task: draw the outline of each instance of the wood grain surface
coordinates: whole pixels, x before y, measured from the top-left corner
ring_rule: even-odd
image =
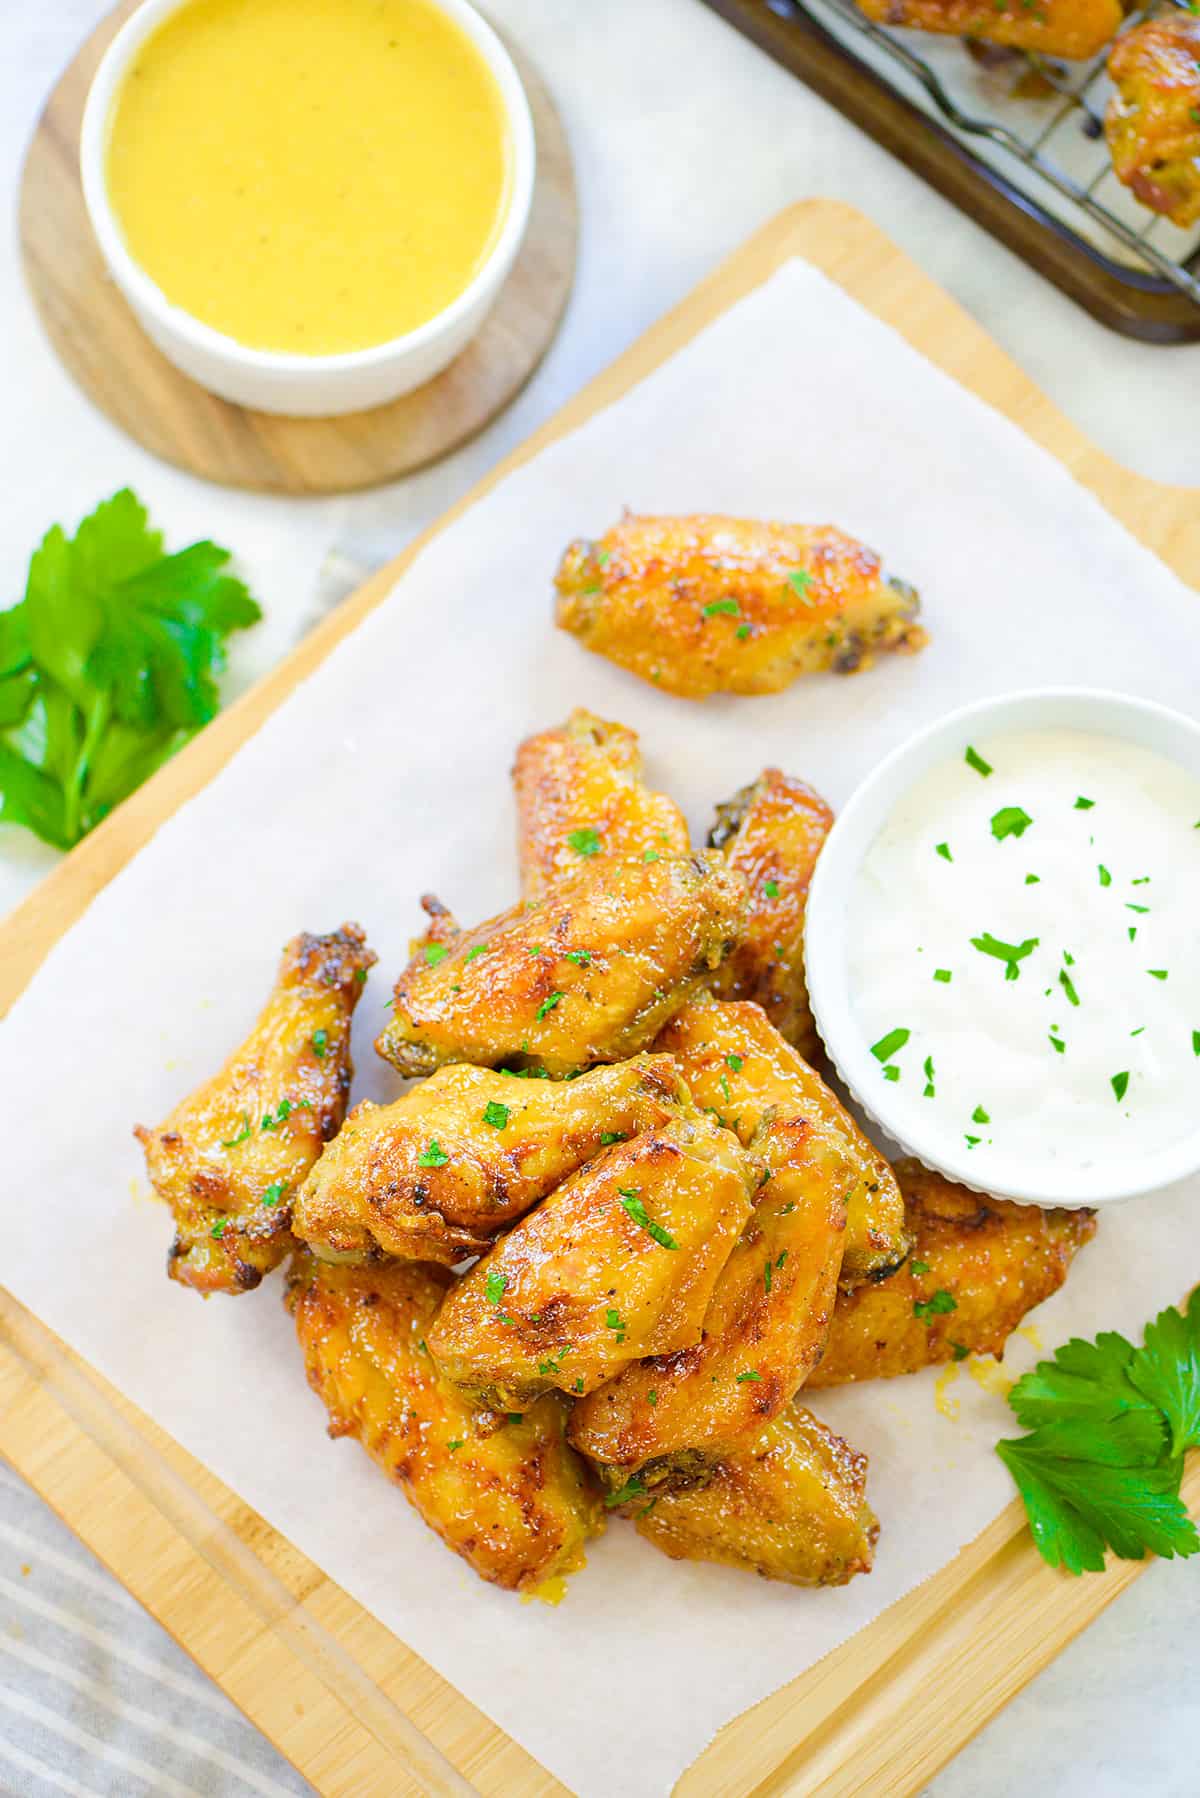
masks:
[[[55,353],[92,402],[147,450],[190,472],[223,484],[299,496],[344,491],[388,482],[448,454],[480,431],[521,391],[552,342],[570,294],[576,260],[577,206],[571,154],[562,122],[537,72],[513,44],[508,43],[529,99],[537,141],[537,176],[528,230],[512,272],[477,337],[443,373],[418,390],[382,407],[338,418],[292,419],[255,412],[215,397],[176,369],[146,336],[110,276],[88,222],[78,170],[79,128],[90,80],[110,40],[138,1],[123,0],[83,45],[51,94],[31,141],[22,175],[18,219],[24,266],[32,297]]]
[[[327,1798],[367,1798],[413,1791],[534,1797],[565,1790],[544,1769],[14,1302],[0,1293],[0,1450]],[[218,719],[66,858],[0,929],[0,1009],[12,1004],[61,934],[177,807],[209,781],[287,695],[387,595],[419,550],[514,468],[618,398],[793,255],[812,261],[941,368],[1015,421],[1070,469],[1127,528],[1194,586],[1200,586],[1200,495],[1133,476],[1088,442],[964,313],[866,219],[840,204],[812,200],[778,215],[449,514],[328,618],[280,667]],[[949,1565],[808,1672],[728,1725],[678,1783],[679,1798],[790,1792],[809,1798],[899,1798],[916,1791],[1014,1694],[1142,1571],[1142,1563],[1114,1563],[1106,1573],[1073,1580],[1048,1568],[1033,1550],[1016,1501]],[[1200,1507],[1200,1460],[1194,1459],[1183,1488],[1191,1508]]]

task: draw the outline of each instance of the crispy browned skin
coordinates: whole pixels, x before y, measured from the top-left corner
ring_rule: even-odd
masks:
[[[446,1378],[502,1409],[517,1409],[554,1386],[572,1394],[589,1392],[636,1358],[696,1344],[713,1288],[750,1213],[749,1196],[761,1173],[731,1134],[696,1112],[608,1149],[562,1184],[451,1291],[428,1340]]]
[[[518,815],[518,845],[524,897],[538,898],[554,880],[575,873],[585,863],[689,852],[690,842],[686,823],[673,800],[644,786],[637,733],[578,707],[562,725],[526,738],[517,751],[513,773]]]
[[[865,1498],[867,1459],[799,1405],[792,1405],[765,1430],[757,1443],[722,1464],[705,1487],[664,1494],[649,1503],[635,1497],[625,1513],[634,1516],[639,1533],[673,1559],[717,1562],[800,1586],[840,1585],[871,1569],[879,1525]]]
[[[729,865],[745,877],[751,893],[750,908],[743,937],[716,976],[712,988],[721,998],[751,1000],[760,1005],[774,1027],[811,1062],[821,1050],[808,1000],[804,963],[804,923],[808,891],[818,856],[833,823],[833,811],[809,785],[770,767],[754,782],[717,809],[717,821],[708,838],[710,847],[722,849]]]
[[[771,1174],[755,1195],[753,1214],[716,1284],[698,1345],[636,1363],[577,1404],[569,1432],[574,1446],[601,1466],[609,1486],[622,1487],[635,1473],[644,1488],[676,1487],[703,1481],[716,1463],[756,1440],[764,1427],[785,1409],[820,1356],[829,1329],[842,1253],[850,1165],[844,1144],[835,1133],[811,1122],[773,1117],[754,1138],[754,1147]]]
[[[915,622],[920,602],[913,588],[884,574],[876,553],[833,527],[754,521],[716,515],[645,517],[627,514],[599,540],[577,540],[565,551],[557,575],[557,623],[591,649],[670,693],[697,700],[718,692],[750,695],[780,692],[802,674],[830,670],[846,674],[869,666],[878,651],[919,649],[927,639]]]
[[[1096,54],[1115,34],[1124,18],[1119,0],[1039,0],[1031,6],[1023,0],[858,0],[868,17],[882,24],[958,36],[1068,59],[1086,59]]]
[[[553,1599],[561,1594],[561,1577],[584,1565],[584,1543],[604,1528],[603,1511],[585,1469],[565,1441],[566,1404],[556,1396],[544,1397],[517,1421],[478,1409],[442,1380],[424,1342],[450,1279],[442,1270],[408,1262],[367,1269],[329,1266],[301,1251],[289,1272],[287,1299],[304,1353],[309,1383],[328,1408],[330,1436],[354,1436],[443,1541],[484,1579],[506,1588]]]
[[[168,1257],[168,1276],[206,1295],[214,1292],[239,1293],[255,1288],[293,1246],[289,1227],[293,1196],[322,1150],[342,1124],[351,1081],[350,1021],[369,969],[376,959],[359,925],[347,924],[330,936],[298,935],[285,948],[275,987],[254,1028],[216,1076],[181,1102],[155,1131],[136,1126],[152,1184],[175,1215],[176,1235]]]
[[[1188,13],[1169,11],[1145,21],[1118,39],[1108,59],[1108,71],[1116,90],[1106,112],[1105,129],[1115,172],[1142,204],[1185,228],[1200,219],[1200,19]]]
[[[293,1212],[293,1232],[325,1259],[363,1260],[384,1255],[450,1264],[487,1251],[498,1231],[511,1225],[607,1143],[668,1122],[685,1100],[677,1067],[670,1058],[642,1056],[615,1065],[598,1067],[571,1082],[524,1079],[464,1064],[443,1068],[390,1105],[358,1104],[301,1187]]]
[[[705,996],[682,1009],[658,1038],[657,1049],[675,1056],[694,1100],[730,1124],[747,1144],[772,1106],[785,1118],[800,1117],[839,1135],[852,1159],[841,1276],[843,1288],[880,1276],[903,1260],[909,1245],[900,1190],[891,1168],[818,1074],[786,1043],[758,1006],[749,1002],[715,1002]]]
[[[1095,1213],[1085,1210],[1047,1210],[982,1196],[926,1170],[913,1160],[896,1165],[914,1241],[911,1259],[890,1277],[839,1297],[823,1359],[808,1380],[809,1389],[906,1374],[971,1353],[1002,1356],[1006,1339],[1028,1312],[1062,1287],[1075,1254],[1096,1233]],[[955,1308],[940,1311],[938,1294],[949,1294]]]
[[[391,1019],[375,1046],[405,1076],[424,1075],[449,1062],[530,1065],[560,1077],[596,1061],[619,1061],[649,1046],[657,1032],[728,954],[741,930],[748,900],[745,882],[717,859],[696,855],[607,864],[556,883],[543,900],[517,906],[452,940],[452,948],[432,966],[422,948],[397,980]]]

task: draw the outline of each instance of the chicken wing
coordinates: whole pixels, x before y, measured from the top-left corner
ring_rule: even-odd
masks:
[[[820,1044],[808,1001],[804,963],[804,924],[808,891],[818,856],[834,820],[832,810],[807,784],[770,767],[757,780],[718,808],[717,822],[708,837],[709,846],[724,851],[728,865],[746,878],[752,898],[743,936],[712,982],[720,998],[755,1001],[784,1038],[811,1062],[820,1054]]]
[[[731,1134],[696,1112],[609,1148],[565,1182],[508,1234],[450,1293],[427,1339],[446,1378],[499,1409],[519,1409],[550,1388],[585,1395],[637,1358],[695,1345],[713,1289],[750,1213],[750,1195],[762,1173]]]
[[[1115,173],[1143,205],[1169,218],[1178,227],[1188,227],[1200,219],[1200,19],[1190,13],[1171,10],[1142,22],[1118,39],[1108,59],[1108,72],[1116,90],[1106,112],[1105,129]]]
[[[853,1161],[840,1284],[846,1288],[880,1277],[904,1260],[909,1245],[900,1190],[891,1168],[817,1073],[782,1038],[757,1005],[747,1002],[713,1002],[705,996],[680,1011],[659,1037],[656,1048],[677,1058],[685,1081],[697,1103],[731,1124],[744,1144],[750,1142],[768,1110],[774,1106],[784,1118],[800,1117],[839,1134]]]
[[[175,1215],[176,1235],[168,1256],[168,1276],[202,1293],[240,1293],[254,1288],[291,1248],[290,1220],[293,1195],[344,1117],[351,1079],[350,1021],[369,969],[376,959],[359,925],[347,924],[329,936],[299,935],[286,946],[275,987],[251,1034],[216,1076],[179,1104],[157,1130],[136,1126],[152,1185]]]
[[[1120,0],[1039,0],[1031,6],[1028,0],[858,0],[867,17],[881,24],[951,35],[1062,58],[1085,60],[1096,54],[1118,32],[1123,16]]]
[[[451,1061],[531,1066],[561,1077],[595,1061],[619,1061],[649,1046],[657,1032],[728,954],[742,929],[748,898],[744,881],[714,858],[693,856],[608,864],[559,881],[543,900],[517,906],[453,940],[427,943],[397,980],[391,1020],[375,1046],[405,1076],[424,1075]]]
[[[510,1225],[604,1146],[642,1130],[662,1127],[681,1110],[681,1081],[671,1058],[642,1056],[615,1065],[598,1067],[573,1081],[528,1080],[464,1064],[443,1068],[389,1106],[360,1102],[300,1188],[293,1211],[293,1233],[325,1259],[364,1260],[385,1255],[450,1264],[486,1252],[497,1232]]]
[[[833,527],[760,522],[722,516],[644,517],[627,514],[599,540],[576,540],[565,552],[556,575],[558,625],[591,649],[674,695],[698,700],[718,692],[748,695],[780,692],[802,674],[830,670],[845,674],[869,666],[877,651],[919,649],[927,639],[915,621],[920,603],[914,588],[883,573],[877,554]]]
[[[683,815],[669,798],[644,786],[637,733],[577,707],[564,725],[529,736],[519,747],[513,771],[518,814],[518,841],[523,893],[527,899],[540,897],[554,880],[577,871],[585,862],[687,854],[691,846]]]
[[[867,1459],[799,1405],[792,1405],[764,1431],[757,1443],[721,1464],[706,1486],[644,1499],[634,1496],[625,1513],[634,1516],[638,1532],[672,1559],[717,1562],[799,1586],[845,1585],[856,1574],[870,1571],[879,1530],[877,1519],[865,1499]]]
[[[1030,1311],[1062,1286],[1076,1253],[1096,1233],[1095,1213],[1085,1210],[1047,1210],[983,1196],[927,1170],[914,1160],[896,1165],[915,1245],[910,1259],[896,1273],[839,1298],[823,1358],[808,1380],[809,1389],[912,1373],[933,1364],[966,1357],[968,1353],[1002,1356],[1006,1339]]]
[[[577,1404],[569,1433],[573,1445],[601,1467],[610,1486],[623,1487],[635,1474],[642,1488],[681,1487],[707,1478],[714,1465],[756,1440],[766,1425],[783,1412],[819,1358],[828,1333],[842,1254],[846,1195],[852,1170],[844,1139],[817,1123],[772,1117],[754,1137],[754,1148],[766,1165],[769,1177],[755,1196],[753,1214],[715,1286],[698,1345],[637,1362]]]
[[[561,1595],[563,1577],[584,1564],[584,1543],[604,1529],[603,1510],[583,1464],[565,1443],[566,1403],[556,1395],[544,1397],[521,1417],[507,1418],[475,1408],[441,1378],[424,1342],[451,1278],[441,1270],[408,1262],[367,1269],[329,1266],[301,1251],[289,1271],[287,1299],[304,1353],[309,1383],[328,1408],[330,1436],[352,1435],[405,1494],[428,1526],[482,1578],[502,1587],[551,1599]]]

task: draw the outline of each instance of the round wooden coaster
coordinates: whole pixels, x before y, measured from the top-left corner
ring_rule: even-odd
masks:
[[[30,145],[22,176],[18,225],[25,268],[35,304],[57,355],[91,400],[117,424],[153,453],[193,473],[223,484],[293,494],[319,494],[360,488],[392,480],[445,455],[479,432],[515,397],[537,366],[555,335],[571,287],[576,255],[577,211],[572,161],[562,122],[541,80],[520,51],[508,43],[528,95],[536,130],[538,169],[529,227],[516,264],[482,330],[460,357],[428,385],[383,407],[334,419],[288,419],[245,409],[213,396],[175,369],[146,337],[109,276],[88,223],[78,171],[79,130],[87,90],[102,53],[137,1],[124,0],[83,45],[51,94]]]

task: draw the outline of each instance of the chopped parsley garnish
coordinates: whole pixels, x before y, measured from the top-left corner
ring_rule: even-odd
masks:
[[[643,1481],[635,1473],[616,1491],[606,1495],[604,1501],[606,1508],[613,1508],[626,1503],[645,1493],[646,1489]]]
[[[263,1194],[260,1202],[264,1207],[272,1208],[278,1204],[287,1190],[287,1181],[279,1180],[270,1184]]]
[[[890,1082],[895,1083],[899,1081],[901,1077],[901,1071],[898,1065],[894,1064],[890,1064],[883,1067],[883,1077]]]
[[[1073,809],[1086,810],[1093,808],[1095,801],[1089,798],[1082,796],[1078,796],[1075,801]]]
[[[732,598],[722,598],[703,605],[702,612],[705,617],[711,617],[717,615],[723,615],[738,616],[740,608],[737,601]]]
[[[507,1278],[503,1273],[493,1270],[488,1273],[485,1280],[485,1295],[487,1302],[495,1306],[499,1306],[507,1286]]]
[[[1200,1057],[1200,1030],[1193,1030],[1192,1035],[1192,1046],[1194,1056]]]
[[[1130,1076],[1128,1071],[1123,1071],[1115,1074],[1111,1077],[1110,1082],[1115,1096],[1118,1101],[1123,1099],[1127,1090]]]
[[[1150,969],[1146,971],[1151,977],[1164,982],[1168,977],[1168,970],[1164,969]]]
[[[991,1122],[990,1117],[982,1105],[977,1105],[972,1113],[972,1121],[982,1125],[985,1125]]]
[[[429,1168],[436,1168],[447,1164],[450,1158],[440,1145],[436,1138],[431,1138],[427,1148],[418,1159],[418,1166]]]
[[[1144,1033],[1145,1026],[1141,1026],[1131,1031],[1130,1034],[1131,1038],[1139,1036],[1140,1034]]]
[[[724,1099],[727,1105],[732,1105],[732,1100],[727,1075],[723,1072],[719,1077],[718,1083],[720,1086]]]
[[[453,1439],[447,1443],[448,1452],[452,1454],[456,1452],[465,1445],[465,1439]]]
[[[243,1123],[240,1132],[232,1138],[221,1142],[221,1146],[227,1148],[238,1146],[250,1137],[252,1128],[249,1113],[243,1113]]]
[[[953,862],[953,857],[947,842],[943,842],[936,845],[936,853],[948,862]]]
[[[650,1389],[647,1393],[647,1402],[652,1408],[657,1406],[658,1396],[656,1389]]]
[[[732,1072],[736,1073],[740,1072],[744,1064],[744,1057],[734,1053],[730,1053],[725,1056],[726,1065]]]
[[[999,809],[991,818],[990,825],[993,837],[998,841],[1010,836],[1020,838],[1033,822],[1029,814],[1021,807],[1012,806]]]
[[[952,970],[940,968],[935,970],[933,977],[934,980],[941,983],[950,983],[952,980]]]
[[[647,848],[643,853],[642,858],[643,864],[650,864],[655,862],[660,859],[658,850],[652,848]]]
[[[224,1234],[228,1220],[222,1217],[215,1221],[210,1230],[210,1236],[215,1239],[220,1239]]]
[[[273,1131],[290,1116],[293,1110],[312,1109],[311,1101],[304,1099],[293,1102],[285,1097],[280,1101],[275,1113],[266,1112],[261,1119],[260,1130],[267,1132]]]
[[[552,1010],[556,1007],[564,995],[561,991],[554,991],[542,1002],[537,1011],[537,1020],[542,1020]]]
[[[567,844],[572,851],[583,858],[589,858],[600,853],[602,846],[600,835],[593,827],[582,827],[568,833]]]
[[[679,1245],[667,1229],[650,1218],[636,1188],[617,1188],[621,1205],[633,1222],[648,1234],[658,1244],[666,1250],[678,1250]]]
[[[477,957],[488,952],[486,945],[481,944],[477,944],[467,951],[464,957],[464,964],[468,963]]]
[[[503,1130],[507,1126],[510,1116],[510,1108],[504,1104],[493,1100],[486,1103],[483,1113],[483,1121],[496,1130]]]
[[[952,1350],[952,1357],[955,1362],[960,1362],[968,1357],[970,1350],[967,1345],[956,1342],[950,1345]]]
[[[1040,877],[1032,873],[1027,873],[1025,877],[1024,884],[1028,885],[1040,883]]]
[[[989,777],[993,772],[993,768],[970,744],[966,750],[964,759],[967,765],[983,777]]]
[[[320,1028],[312,1034],[311,1045],[313,1052],[318,1059],[324,1059],[327,1051],[328,1043],[328,1033],[326,1029]]]
[[[763,890],[765,895],[769,898],[778,898],[780,889],[777,880],[773,879],[765,880]]]
[[[935,1316],[949,1314],[957,1309],[957,1301],[947,1289],[939,1288],[928,1300],[917,1300],[913,1302],[913,1316],[927,1323]]]
[[[428,966],[432,967],[436,966],[447,957],[448,953],[446,946],[440,943],[434,942],[424,946],[424,958]]]
[[[1148,914],[1150,907],[1130,902],[1126,902],[1125,908],[1133,911],[1138,914]]]
[[[737,1374],[735,1383],[759,1382],[762,1376],[758,1371],[751,1370]]]
[[[606,1312],[605,1321],[608,1328],[616,1332],[615,1339],[617,1346],[624,1342],[628,1325],[621,1319],[619,1312],[616,1308],[608,1308]]]
[[[735,635],[738,640],[746,640],[751,634],[751,626],[747,623],[743,623],[737,627]]]
[[[930,1271],[930,1264],[918,1259],[914,1258],[909,1261],[909,1269],[914,1275],[921,1276],[928,1274]]]
[[[909,1042],[911,1032],[908,1028],[899,1027],[887,1033],[871,1046],[870,1052],[881,1062],[886,1062]]]
[[[1099,863],[1098,868],[1099,883],[1101,887],[1109,887],[1112,882],[1111,873],[1105,865]]]
[[[984,932],[981,936],[970,938],[971,943],[976,949],[1005,963],[1005,980],[1016,980],[1019,976],[1019,962],[1031,954],[1040,942],[1039,938],[1026,939],[1019,945],[1008,943],[996,937],[991,932]]]
[[[932,1055],[926,1057],[923,1066],[926,1081],[923,1096],[929,1098],[935,1097],[935,1073]]]
[[[590,965],[592,958],[591,952],[586,950],[573,950],[566,953],[565,959],[579,966],[586,967]]]
[[[561,1370],[563,1362],[570,1352],[570,1343],[561,1346],[555,1356],[549,1357],[539,1364],[538,1371],[541,1376],[545,1378],[556,1379]]]
[[[1150,877],[1141,877],[1131,880],[1131,884],[1133,885],[1150,884]]]
[[[965,1139],[968,1147],[973,1149],[982,1139],[976,1135],[966,1134]]]
[[[1127,934],[1130,941],[1136,940],[1137,934],[1137,927],[1128,927]]]
[[[1069,974],[1064,969],[1059,971],[1058,980],[1071,1006],[1079,1007],[1080,1001],[1077,991]]]
[[[1058,1028],[1054,1025],[1048,1039],[1057,1053],[1065,1053],[1066,1043],[1054,1033]]]
[[[773,1263],[769,1257],[764,1264],[763,1280],[765,1293],[769,1294],[771,1290],[773,1271]]]
[[[797,596],[809,603],[807,590],[812,584],[814,578],[811,573],[802,569],[790,571],[786,578],[789,585]]]
[[[611,1131],[606,1132],[602,1132],[599,1139],[601,1146],[608,1146],[615,1143],[627,1140],[627,1133]]]

